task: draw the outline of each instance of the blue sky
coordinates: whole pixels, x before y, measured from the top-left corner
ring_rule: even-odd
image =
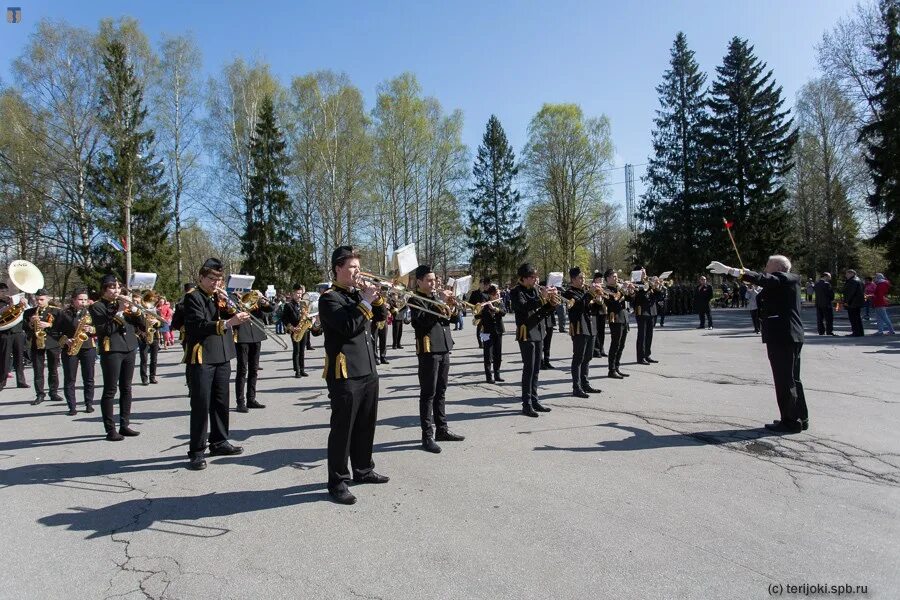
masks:
[[[6,4],[22,6],[22,24],[0,23],[0,78],[10,84],[10,61],[21,52],[37,20],[47,16],[94,29],[101,17],[135,16],[155,45],[162,33],[192,32],[203,52],[206,73],[214,73],[236,56],[267,61],[284,85],[294,76],[325,68],[345,72],[363,92],[371,109],[378,84],[407,70],[416,74],[426,94],[436,97],[448,111],[459,107],[465,115],[464,141],[474,153],[489,115],[497,113],[518,156],[525,141],[528,122],[544,102],[578,102],[588,116],[609,115],[618,165],[645,163],[650,151],[650,133],[657,100],[655,88],[668,64],[669,51],[677,30],[684,30],[701,66],[712,78],[732,36],[747,37],[755,46],[757,55],[771,67],[790,104],[803,84],[818,74],[815,46],[826,32],[855,5],[847,0],[670,1],[594,2],[569,0],[505,2],[457,0],[452,2],[357,0],[338,2],[121,1],[37,2],[11,0]],[[625,204],[622,170],[611,173],[613,201]],[[644,167],[635,168],[638,180]]]

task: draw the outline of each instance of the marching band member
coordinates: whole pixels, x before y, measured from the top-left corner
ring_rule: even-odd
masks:
[[[328,388],[331,407],[330,431],[328,441],[328,492],[337,503],[354,504],[357,498],[347,489],[351,477],[347,465],[348,458],[352,464],[354,482],[378,484],[389,482],[389,478],[375,472],[372,456],[379,392],[379,382],[373,342],[371,338],[370,321],[387,319],[384,299],[378,297],[378,287],[360,280],[359,254],[350,246],[340,246],[332,253],[331,264],[334,277],[332,287],[319,298],[319,315],[324,332],[325,358],[324,376]]]
[[[35,306],[25,310],[23,316],[23,324],[27,324],[25,329],[30,345],[34,387],[36,396],[31,405],[37,405],[45,400],[45,364],[47,368],[51,401],[56,402],[63,401],[59,394],[59,375],[58,370],[60,358],[60,347],[55,325],[59,317],[59,309],[49,305],[50,296],[48,291],[42,288],[35,292]]]
[[[90,306],[89,311],[93,324],[96,329],[103,383],[103,392],[101,398],[101,410],[107,441],[121,441],[124,436],[138,436],[139,432],[129,427],[132,399],[132,382],[135,364],[135,351],[139,345],[134,328],[144,326],[144,320],[136,309],[128,304],[124,297],[120,297],[120,285],[114,274],[107,274],[101,280],[101,299]],[[120,413],[120,426],[117,432],[114,423],[114,400],[118,390]]]
[[[256,388],[262,342],[266,339],[265,333],[250,323],[246,322],[235,327],[237,334],[236,340],[237,370],[235,377],[235,383],[237,412],[246,413],[251,409],[262,409],[266,406],[256,401]],[[265,314],[273,312],[274,308],[270,302],[260,293],[256,293],[250,314],[263,321]]]
[[[388,364],[386,356],[387,323],[385,319],[381,321],[373,321],[371,324],[373,340],[377,345],[379,364]]]
[[[160,344],[160,334],[159,330],[161,322],[159,318],[154,318],[148,315],[157,315],[156,303],[158,298],[157,293],[151,290],[141,296],[137,296],[136,302],[145,308],[145,325],[138,331],[139,365],[139,371],[142,385],[159,384],[156,376],[158,355]],[[149,374],[148,371],[148,357],[149,359]]]
[[[472,291],[469,296],[468,301],[471,304],[475,305],[487,301],[488,299],[486,292],[491,283],[491,278],[488,276],[483,276],[480,281],[480,287]],[[476,330],[476,337],[479,348],[483,348],[483,343],[480,335],[483,330],[478,315],[474,315],[473,319]]]
[[[403,326],[407,318],[408,312],[407,303],[402,298],[396,297],[389,298],[389,305],[392,318],[392,349],[403,349],[402,342],[402,334]]]
[[[184,324],[184,301],[187,295],[193,291],[195,287],[192,283],[185,283],[183,286],[184,295],[176,302],[174,309],[170,326],[173,331],[179,331],[179,343],[181,344],[183,352],[183,357],[182,361],[185,365],[185,377],[186,385],[190,388],[190,382],[188,364],[186,357],[186,338]]]
[[[436,293],[437,281],[430,265],[419,265],[415,271],[417,285],[415,294],[408,301],[412,315],[412,324],[415,331],[420,391],[419,407],[423,450],[434,453],[441,453],[441,448],[435,441],[462,441],[465,437],[452,433],[448,428],[445,407],[445,399],[450,363],[450,353],[455,345],[449,325],[459,309],[452,290],[442,290],[440,296]],[[446,317],[439,317],[421,309],[446,311]],[[442,301],[446,304],[445,308],[419,298]]]
[[[191,413],[190,417],[189,470],[200,470],[206,468],[204,452],[209,441],[210,456],[242,454],[243,450],[241,446],[234,446],[227,440],[229,429],[229,382],[232,360],[236,354],[233,328],[248,321],[250,316],[245,312],[237,311],[220,287],[224,279],[224,265],[215,257],[205,261],[199,272],[198,288],[187,294],[184,300],[184,319],[189,376]]]
[[[595,295],[584,288],[584,275],[580,267],[576,266],[569,270],[570,280],[570,286],[562,295],[567,301],[569,325],[569,331],[573,345],[573,356],[571,366],[571,374],[573,386],[573,396],[587,399],[589,393],[597,393],[601,391],[590,386],[588,379],[590,361],[593,356],[594,342],[594,326],[595,322],[592,306],[595,302]]]
[[[607,317],[606,306],[605,302],[597,302],[593,304],[592,314],[595,322],[595,346],[593,352],[593,358],[599,358],[606,357],[607,353],[604,351]],[[598,270],[593,273],[592,285],[602,287],[604,283],[603,272]]]
[[[538,276],[537,269],[529,263],[523,263],[517,271],[519,283],[511,292],[511,304],[515,315],[516,327],[516,335],[523,361],[522,392],[523,414],[530,417],[537,417],[539,412],[550,412],[551,408],[541,405],[538,399],[537,389],[543,342],[545,335],[545,320],[548,314],[552,313],[559,302],[559,296],[554,288],[542,294],[536,287]]]
[[[634,312],[637,324],[636,351],[638,364],[649,364],[659,362],[651,358],[653,334],[656,318],[658,314],[658,304],[660,295],[659,288],[659,280],[656,276],[646,279],[646,269],[641,269],[646,283],[636,291],[634,299]]]
[[[25,335],[23,328],[24,316],[22,321],[5,330],[0,331],[0,373],[0,390],[5,389],[11,363],[15,369],[17,384],[18,388],[30,388],[26,381],[24,369]],[[10,310],[13,306],[8,285],[4,282],[0,282],[0,312]],[[26,301],[23,295],[20,300],[20,305],[26,306]],[[8,357],[12,354],[12,364]]]
[[[306,333],[301,335],[301,325],[306,325],[305,321],[308,319],[308,302],[302,299],[305,292],[303,285],[297,284],[293,287],[291,299],[283,308],[282,319],[292,341],[292,362],[295,378],[305,377],[309,375],[305,370]]]
[[[86,288],[77,288],[72,291],[70,305],[60,313],[57,329],[61,335],[60,340],[62,348],[61,357],[63,369],[63,389],[70,416],[75,416],[77,412],[75,383],[80,365],[84,400],[86,413],[93,413],[95,364],[97,352],[94,336],[96,332],[88,307],[88,294]]]
[[[634,292],[633,286],[630,282],[622,285],[621,290],[616,270],[609,268],[604,274],[606,296],[605,300],[611,337],[611,343],[608,358],[608,377],[612,379],[621,379],[631,376],[620,371],[620,366],[621,357],[629,328],[626,304],[626,296],[632,296]]]
[[[505,381],[501,378],[500,369],[502,362],[502,337],[505,331],[503,321],[506,312],[500,300],[499,290],[496,285],[490,284],[487,289],[485,302],[480,311],[480,320],[482,329],[481,338],[483,342],[484,364],[486,379],[487,383],[500,382]]]
[[[545,317],[545,335],[542,348],[542,359],[540,369],[552,369],[553,367],[550,361],[552,339],[557,323],[556,311],[555,310]],[[547,283],[543,281],[539,284],[543,286]]]

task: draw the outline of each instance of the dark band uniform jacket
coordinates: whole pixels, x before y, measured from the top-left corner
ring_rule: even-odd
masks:
[[[46,322],[50,322],[51,326],[43,330],[46,334],[44,349],[51,350],[61,348],[58,339],[59,334],[58,329],[58,323],[60,315],[60,309],[48,305],[40,314],[40,320]],[[36,344],[37,343],[36,330],[32,327],[31,318],[39,311],[38,307],[32,307],[25,310],[23,314],[23,323],[25,327],[25,332],[32,349],[37,349]]]
[[[101,299],[91,305],[89,309],[96,332],[98,351],[102,354],[109,352],[133,352],[138,346],[138,340],[135,329],[144,327],[143,317],[128,310],[124,311],[123,316],[118,316],[118,302]]]
[[[457,309],[453,307],[449,316],[441,317],[419,310],[415,307],[425,308],[436,312],[440,309],[434,304],[418,299],[422,297],[436,299],[435,295],[431,295],[416,291],[415,295],[410,298],[408,302],[411,312],[411,319],[416,339],[416,353],[418,354],[450,352],[453,348],[454,343],[449,326],[452,318],[456,315]]]
[[[285,326],[295,327],[300,323],[302,316],[302,312],[301,305],[292,299],[283,306],[282,313],[282,321]]]
[[[608,295],[604,301],[606,305],[608,320],[609,324],[619,323],[628,324],[627,309],[626,299],[624,293],[620,292],[617,287],[612,287],[606,284],[605,289]]]
[[[800,317],[801,299],[801,279],[797,274],[778,272],[770,274],[744,271],[740,279],[757,284],[763,288],[757,297],[757,303],[760,317],[763,343],[778,342],[795,342],[802,343],[804,339],[803,325]]]
[[[83,309],[76,309],[73,307],[69,306],[60,311],[58,321],[54,323],[54,327],[59,335],[68,339],[72,339],[75,335],[78,324],[80,320],[85,314],[89,314],[87,308]],[[95,336],[89,335],[87,340],[82,343],[81,348],[83,350],[95,347]],[[87,324],[94,326],[92,321]]]
[[[566,299],[568,311],[569,325],[569,332],[570,336],[584,335],[587,336],[594,335],[594,320],[591,307],[594,298],[593,295],[582,288],[570,287],[561,295]]]
[[[233,315],[229,309],[220,306],[215,294],[208,294],[199,287],[185,296],[184,302],[185,350],[185,363],[190,364],[219,364],[231,361],[236,355],[234,330],[225,323]]]
[[[503,317],[506,313],[502,306],[502,303],[499,302],[492,305],[487,305],[483,306],[480,313],[480,320],[483,332],[489,334],[501,334],[505,333],[503,321]]]
[[[638,289],[635,293],[633,303],[635,316],[657,316],[659,313],[659,302],[665,298],[664,293],[657,290],[647,289]]]
[[[370,311],[361,301],[360,291],[352,290],[335,283],[319,299],[319,317],[323,331],[327,333],[325,340],[325,367],[322,376],[327,380],[354,378],[377,373],[374,345],[374,341],[371,334],[371,321],[384,321],[387,317],[387,309],[384,299],[379,297],[374,301]]]
[[[512,307],[515,315],[516,327],[516,341],[543,341],[546,331],[545,318],[555,310],[553,304],[542,300],[536,287],[529,289],[519,283],[510,293]]]
[[[255,325],[249,321],[243,324],[239,325],[235,328],[237,335],[236,343],[249,343],[262,342],[267,338],[266,334]],[[275,307],[270,303],[262,304],[260,301],[255,310],[251,311],[250,314],[261,321],[264,319],[264,313],[272,313]]]

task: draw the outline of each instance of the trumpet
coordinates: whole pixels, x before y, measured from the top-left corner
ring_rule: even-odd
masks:
[[[461,301],[461,304],[468,310],[472,310],[476,315],[480,313],[485,306],[491,306],[496,303],[500,302],[502,301],[501,297],[493,300],[473,304],[466,301]]]
[[[549,288],[544,286],[539,286],[538,290],[539,296],[542,302],[545,303],[549,302],[554,307],[558,306],[561,302],[560,295],[556,287]]]
[[[268,338],[276,342],[283,350],[287,350],[287,343],[279,337],[271,334],[267,329],[262,321],[250,314],[251,308],[243,303],[241,297],[237,301],[233,300],[225,290],[217,287],[214,292],[223,300],[230,311],[234,313],[241,312],[248,313],[250,325],[255,327],[260,331]]]

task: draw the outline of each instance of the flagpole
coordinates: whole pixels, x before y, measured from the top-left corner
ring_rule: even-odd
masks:
[[[723,216],[723,222],[727,231],[732,244],[738,259],[741,269],[745,268],[736,245],[731,229],[732,223],[729,223]]]

